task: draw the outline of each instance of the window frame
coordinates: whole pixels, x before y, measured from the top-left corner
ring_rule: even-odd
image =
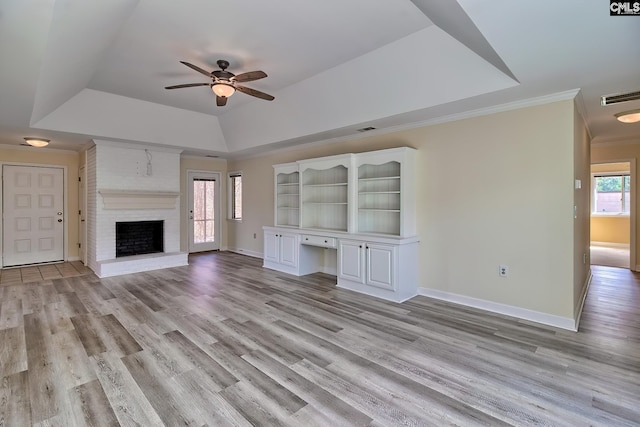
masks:
[[[242,203],[243,195],[243,181],[242,183],[243,171],[235,171],[227,173],[228,183],[228,218],[229,220],[241,222],[242,221],[243,211]],[[235,178],[240,178],[240,215],[237,217],[235,216],[236,212],[236,199]]]
[[[629,177],[629,190],[630,196],[633,191],[631,177],[631,171],[612,171],[610,172],[593,172],[591,175],[591,216],[596,217],[614,217],[616,216],[629,217],[631,209],[631,201],[629,201],[629,206],[626,205],[626,199],[624,196],[624,177]],[[618,177],[616,176],[622,177],[623,180],[621,193],[622,208],[622,212],[604,212],[596,211],[597,190],[596,179],[600,177]],[[625,213],[625,208],[629,209]]]

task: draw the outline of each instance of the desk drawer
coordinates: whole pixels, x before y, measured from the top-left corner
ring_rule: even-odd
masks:
[[[303,235],[301,241],[302,244],[309,245],[324,247],[329,248],[337,248],[337,239],[332,237],[328,237],[315,235]]]

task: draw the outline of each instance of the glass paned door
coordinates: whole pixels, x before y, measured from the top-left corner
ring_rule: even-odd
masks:
[[[219,243],[220,239],[219,232],[219,183],[220,179],[218,173],[202,172],[189,171],[188,174],[189,198],[188,216],[189,224],[189,252],[195,252],[220,249]]]

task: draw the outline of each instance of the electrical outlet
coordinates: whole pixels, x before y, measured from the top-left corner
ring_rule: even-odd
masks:
[[[508,277],[508,270],[509,270],[508,266],[504,265],[499,265],[499,276],[502,277]]]

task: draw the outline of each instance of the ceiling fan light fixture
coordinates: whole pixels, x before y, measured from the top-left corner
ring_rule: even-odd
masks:
[[[216,83],[212,85],[212,89],[216,96],[225,97],[229,98],[228,97],[232,96],[235,92],[236,88],[232,85],[227,83]]]
[[[621,122],[624,123],[633,123],[640,122],[640,109],[636,109],[615,114],[616,119]]]
[[[34,147],[44,147],[48,145],[50,141],[51,140],[41,138],[29,137],[24,137],[24,140],[30,145]]]

